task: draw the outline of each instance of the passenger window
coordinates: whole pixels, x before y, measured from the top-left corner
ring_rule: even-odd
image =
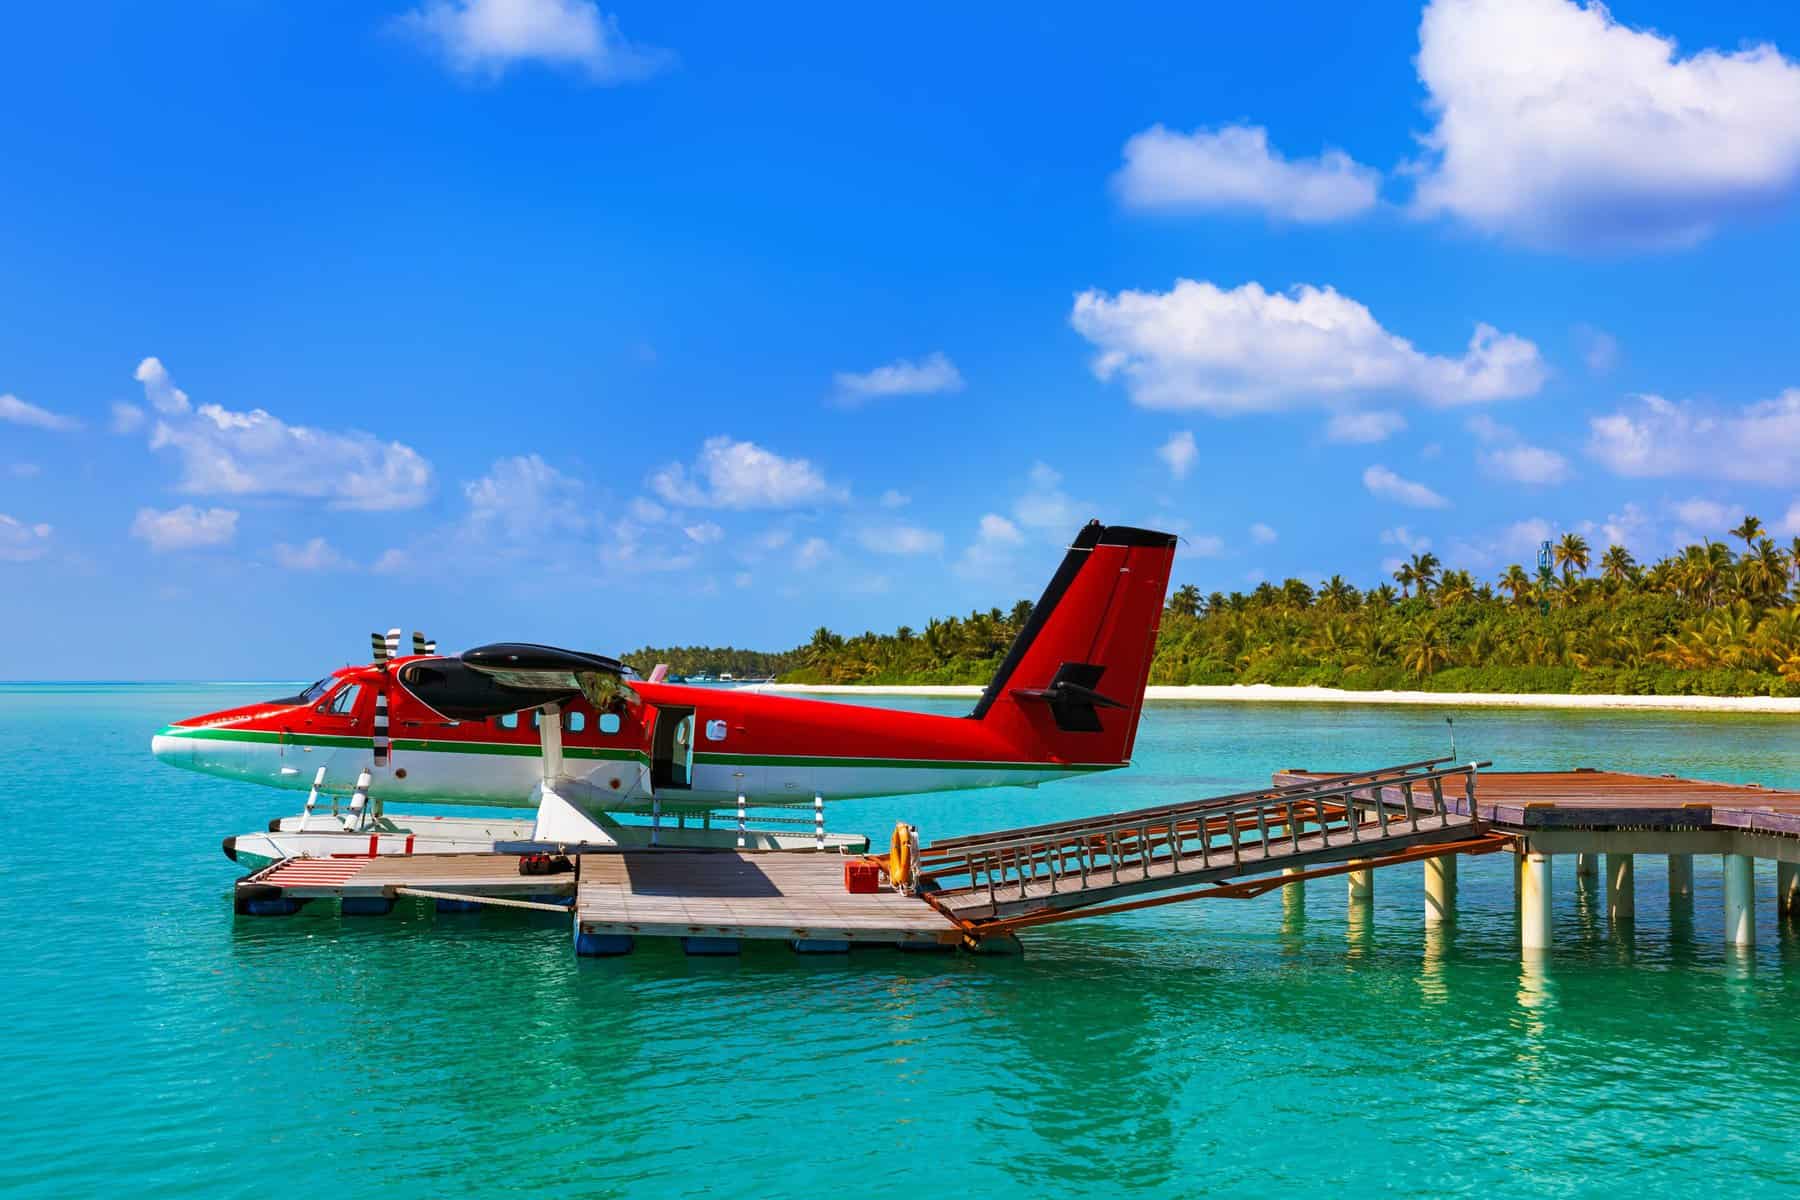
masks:
[[[329,706],[329,712],[336,715],[352,715],[361,690],[361,685],[353,684],[342,688],[334,697]]]
[[[605,735],[612,735],[617,733],[622,725],[619,714],[609,712],[600,715],[598,722],[598,731]]]
[[[572,711],[565,714],[566,718],[566,726],[569,731],[577,733],[582,732],[585,727],[585,714],[578,711]]]
[[[517,729],[519,724],[519,717],[517,712],[502,715],[498,719],[498,723],[501,728],[510,730]]]

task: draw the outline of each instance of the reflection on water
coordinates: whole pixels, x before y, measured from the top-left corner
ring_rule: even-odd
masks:
[[[1511,855],[1462,861],[1455,924],[1426,928],[1420,868],[1380,871],[1373,904],[1352,906],[1340,876],[1249,901],[1209,901],[1030,931],[1023,959],[866,952],[820,958],[754,945],[738,960],[693,960],[668,943],[644,943],[629,959],[575,961],[563,923],[526,914],[442,915],[408,902],[386,918],[346,922],[324,905],[287,920],[234,920],[218,837],[259,825],[294,798],[157,767],[146,755],[148,734],[169,716],[220,707],[206,689],[91,688],[0,693],[0,805],[67,819],[21,821],[0,871],[0,909],[14,918],[0,949],[0,1048],[10,1070],[0,1109],[11,1139],[0,1182],[8,1199],[126,1191],[141,1198],[316,1194],[339,1200],[539,1191],[605,1196],[761,1197],[865,1190],[1134,1195],[1580,1194],[1602,1178],[1629,1178],[1643,1196],[1687,1196],[1695,1179],[1722,1178],[1748,1196],[1792,1194],[1800,1153],[1774,1116],[1800,1108],[1800,957],[1789,925],[1746,954],[1725,949],[1718,859],[1697,859],[1694,894],[1669,909],[1645,867],[1632,961],[1563,871],[1555,893],[1556,950],[1546,964],[1520,961]],[[1418,760],[1442,749],[1442,713],[1337,708],[1152,706],[1132,771],[1054,786],[834,805],[834,825],[877,834],[905,816],[928,838],[1253,786],[1277,769]],[[1800,785],[1791,722],[1679,716],[1459,712],[1460,748],[1512,768],[1596,765]],[[69,887],[69,828],[81,832],[82,886]]]

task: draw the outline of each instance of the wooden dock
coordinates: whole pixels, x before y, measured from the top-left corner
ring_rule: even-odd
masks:
[[[582,856],[575,917],[578,934],[606,937],[651,936],[722,939],[779,939],[815,943],[958,944],[963,940],[960,928],[927,904],[887,886],[872,894],[850,894],[844,889],[842,856],[817,854],[666,851]]]
[[[1623,928],[1633,919],[1634,855],[1667,856],[1672,899],[1691,896],[1694,854],[1723,855],[1728,943],[1753,944],[1756,861],[1776,862],[1779,913],[1800,919],[1800,791],[1593,770],[1495,772],[1439,759],[1362,772],[1281,771],[1263,789],[932,841],[909,866],[882,860],[896,882],[868,895],[844,888],[844,855],[825,852],[633,849],[580,855],[563,874],[523,875],[513,854],[435,854],[286,860],[238,881],[239,913],[288,914],[315,900],[339,898],[346,914],[379,915],[405,896],[434,900],[442,912],[492,904],[569,914],[578,954],[624,954],[639,937],[680,938],[692,953],[736,953],[742,940],[788,941],[797,950],[845,950],[856,944],[995,949],[1025,927],[1207,898],[1248,898],[1281,888],[1298,898],[1307,880],[1346,874],[1352,903],[1370,899],[1376,870],[1408,863],[1424,864],[1427,923],[1453,919],[1458,858],[1505,850],[1515,859],[1522,949],[1549,948],[1552,861],[1572,857],[1578,878],[1594,878],[1605,855],[1608,920]]]

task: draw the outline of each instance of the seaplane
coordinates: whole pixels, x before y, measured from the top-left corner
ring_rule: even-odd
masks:
[[[301,813],[224,840],[225,855],[252,870],[285,858],[496,850],[512,846],[592,850],[649,846],[778,849],[866,848],[866,839],[823,833],[824,802],[903,794],[1037,784],[1129,765],[1175,550],[1175,535],[1094,521],[1082,527],[971,713],[952,716],[786,696],[776,692],[668,683],[663,666],[643,677],[614,657],[529,643],[499,642],[446,655],[419,632],[403,656],[398,628],[371,635],[372,662],[337,669],[295,695],[178,720],[153,735],[151,752],[164,763],[209,774],[307,793]],[[508,818],[398,815],[388,806],[406,802],[528,811]],[[786,810],[786,824],[752,832],[745,822],[749,808]]]

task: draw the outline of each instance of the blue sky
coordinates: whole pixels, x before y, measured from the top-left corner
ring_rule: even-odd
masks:
[[[521,637],[618,652],[648,642],[790,646],[821,624],[853,633],[1033,596],[1087,516],[1181,531],[1176,580],[1223,591],[1293,574],[1374,582],[1396,555],[1423,546],[1488,578],[1563,529],[1649,557],[1755,512],[1785,538],[1799,534],[1800,16],[1791,6],[1436,0],[1430,5],[1134,6],[876,13],[516,0],[287,4],[236,0],[159,9],[108,3],[16,10],[6,17],[5,183],[0,195],[0,610],[12,632],[0,678],[290,677],[359,656],[370,628],[424,627],[449,647]]]

